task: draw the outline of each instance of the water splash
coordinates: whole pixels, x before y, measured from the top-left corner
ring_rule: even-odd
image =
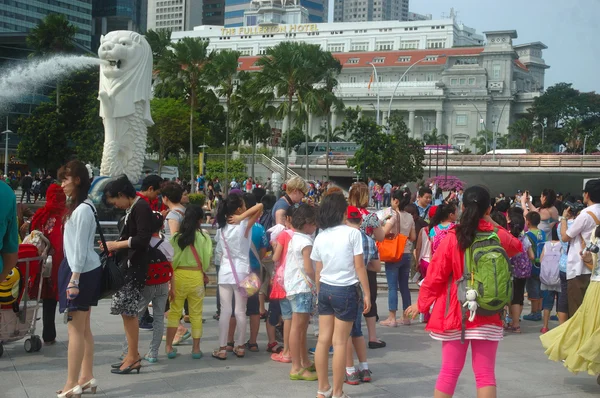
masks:
[[[22,96],[31,94],[35,87],[47,82],[53,81],[74,71],[86,68],[92,66],[98,66],[107,62],[96,58],[81,56],[55,56],[44,60],[33,61],[14,67],[0,71],[0,107],[19,100]]]

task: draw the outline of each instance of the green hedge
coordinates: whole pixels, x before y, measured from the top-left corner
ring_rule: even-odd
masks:
[[[198,205],[203,206],[206,200],[206,198],[204,194],[197,193],[195,194],[189,194],[189,200],[191,204],[195,204]]]
[[[228,178],[230,182],[233,177],[239,182],[244,181],[248,174],[247,172],[245,163],[240,160],[228,160]],[[225,176],[224,169],[224,161],[208,161],[206,164],[206,177],[213,180],[218,177],[220,181],[224,181]]]

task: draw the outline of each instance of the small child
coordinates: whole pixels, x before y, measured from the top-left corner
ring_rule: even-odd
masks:
[[[528,230],[526,234],[531,243],[535,257],[533,264],[531,276],[528,278],[526,286],[529,300],[531,301],[531,313],[522,317],[523,319],[531,321],[542,321],[542,303],[540,275],[540,258],[546,237],[545,232],[537,228],[541,220],[540,214],[536,212],[529,212],[526,216],[526,226]]]
[[[549,331],[549,321],[551,311],[556,301],[558,310],[558,298],[561,291],[559,268],[559,264],[561,256],[562,246],[559,240],[556,225],[552,230],[552,240],[549,242],[545,242],[542,251],[540,258],[541,264],[541,270],[540,277],[542,282],[541,287],[543,300],[542,304],[543,312],[543,328],[539,331],[543,334]]]
[[[361,382],[371,382],[371,374],[367,360],[367,353],[365,340],[361,329],[362,313],[358,310],[357,317],[353,324],[347,346],[346,365],[346,383],[352,385],[357,385]],[[360,228],[363,220],[361,212],[357,207],[349,206],[347,210],[347,216],[346,225],[352,228],[359,229],[362,237],[364,264],[367,265],[367,270],[377,272],[381,271],[381,264],[377,247],[374,240],[363,232]],[[359,361],[358,371],[354,366],[353,354],[355,350]]]
[[[313,293],[316,289],[314,281],[315,273],[312,260],[310,258],[313,242],[312,234],[316,232],[316,213],[315,208],[307,204],[301,204],[294,212],[291,223],[295,231],[289,244],[286,256],[286,261],[284,277],[284,282],[287,298],[290,303],[292,312],[292,322],[289,341],[292,361],[290,380],[302,380],[313,381],[317,380],[317,374],[311,369],[315,366],[309,362],[307,347],[307,332],[310,316],[313,311]]]
[[[315,356],[315,361],[319,384],[316,398],[344,396],[343,389],[347,340],[359,312],[367,313],[370,309],[370,292],[366,268],[364,263],[362,237],[359,230],[347,226],[343,223],[346,216],[347,202],[342,192],[329,193],[323,198],[318,213],[318,222],[323,231],[316,237],[310,259],[316,262],[316,276],[320,331]],[[329,384],[328,371],[328,355],[332,341],[334,346],[333,363],[333,386]]]

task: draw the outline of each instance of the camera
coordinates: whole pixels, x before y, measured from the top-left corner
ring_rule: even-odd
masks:
[[[586,206],[583,204],[576,202],[565,201],[564,204],[570,210],[571,214],[576,215],[582,211]]]
[[[592,253],[597,254],[600,252],[600,248],[599,246],[591,242],[587,244],[584,250]]]

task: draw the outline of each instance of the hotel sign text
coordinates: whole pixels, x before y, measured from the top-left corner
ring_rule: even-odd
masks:
[[[312,32],[318,32],[318,24],[294,24],[292,25],[261,26],[250,26],[235,28],[221,28],[221,36],[243,35],[260,34],[285,33]]]

